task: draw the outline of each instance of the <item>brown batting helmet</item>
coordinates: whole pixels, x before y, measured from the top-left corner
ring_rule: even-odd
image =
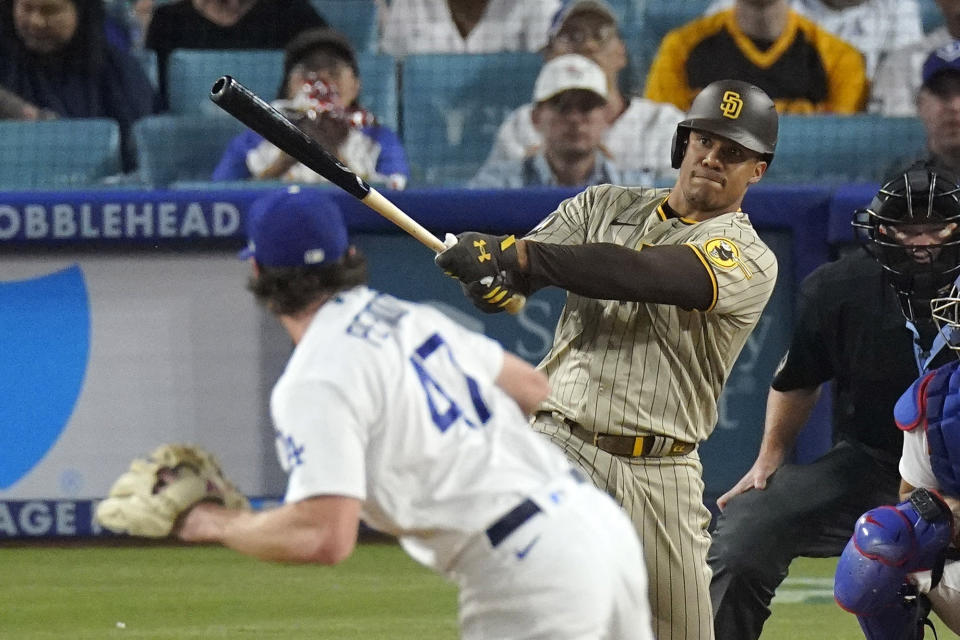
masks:
[[[719,80],[708,85],[696,96],[685,119],[678,124],[673,140],[671,160],[673,168],[679,168],[684,155],[691,130],[701,130],[724,137],[762,155],[764,160],[769,163],[773,157],[778,135],[778,116],[773,102],[763,90],[747,82],[736,80]]]

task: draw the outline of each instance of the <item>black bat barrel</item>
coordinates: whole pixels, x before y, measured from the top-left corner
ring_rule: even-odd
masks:
[[[369,194],[370,188],[368,184],[344,165],[316,141],[296,126],[283,114],[232,77],[226,74],[214,82],[209,98],[222,109],[286,153],[331,182],[361,200]]]

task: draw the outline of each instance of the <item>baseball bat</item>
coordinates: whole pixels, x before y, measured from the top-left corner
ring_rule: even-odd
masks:
[[[437,253],[442,252],[446,247],[443,242],[344,165],[332,154],[288,119],[285,115],[229,75],[224,75],[215,82],[210,93],[210,98],[215,104],[290,156],[339,187]],[[506,306],[507,312],[516,313],[525,305],[525,297],[515,293]]]

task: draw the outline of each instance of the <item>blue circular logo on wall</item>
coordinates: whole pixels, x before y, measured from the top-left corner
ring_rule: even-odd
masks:
[[[86,285],[80,267],[75,265],[58,272],[27,280],[0,283],[0,418],[0,489],[8,489],[26,475],[47,453],[65,429],[80,394],[88,361],[90,344],[90,310]]]

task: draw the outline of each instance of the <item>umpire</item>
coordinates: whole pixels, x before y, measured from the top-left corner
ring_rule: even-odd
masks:
[[[437,264],[461,281],[474,304],[486,312],[500,311],[516,293],[529,294],[545,286],[558,286],[568,291],[551,350],[538,366],[547,373],[553,391],[538,413],[532,427],[552,439],[628,512],[642,540],[649,576],[655,635],[663,640],[708,640],[713,637],[707,562],[709,513],[703,503],[702,469],[697,450],[716,425],[718,396],[742,347],[758,321],[776,282],[777,260],[740,209],[746,190],[761,179],[773,157],[779,121],[772,101],[762,90],[745,82],[726,80],[710,84],[698,95],[686,119],[677,124],[671,162],[680,172],[672,190],[603,185],[592,187],[567,200],[523,239],[474,233],[459,234],[456,243],[437,257]]]
[[[854,221],[863,245],[813,272],[802,282],[794,333],[788,352],[775,375],[768,396],[764,434],[757,460],[743,478],[717,501],[722,510],[708,559],[713,572],[711,588],[717,637],[728,640],[759,639],[775,590],[786,576],[791,561],[798,556],[823,557],[838,556],[843,550],[861,513],[877,505],[898,503],[899,464],[903,439],[893,420],[893,405],[921,371],[952,360],[931,318],[929,300],[957,277],[960,212],[956,179],[923,162],[904,170],[882,187],[868,208],[856,213]],[[833,380],[833,447],[810,465],[783,465],[816,402],[822,385]]]

